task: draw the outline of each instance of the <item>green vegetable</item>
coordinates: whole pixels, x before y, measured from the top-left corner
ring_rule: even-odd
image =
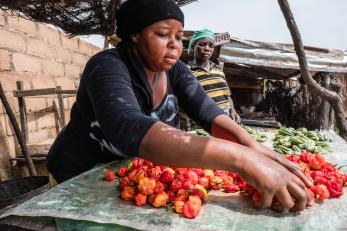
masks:
[[[259,142],[265,142],[267,139],[267,137],[265,133],[261,132],[258,130],[252,128],[248,126],[241,124],[240,126],[246,130],[253,138]]]
[[[325,153],[333,151],[332,147],[326,142],[330,141],[331,143],[331,139],[327,137],[323,134],[318,133],[320,132],[309,131],[305,128],[300,128],[296,130],[292,128],[282,127],[278,131],[274,139],[273,145],[273,149],[277,152],[284,154],[301,154],[302,150],[306,150],[315,153]]]

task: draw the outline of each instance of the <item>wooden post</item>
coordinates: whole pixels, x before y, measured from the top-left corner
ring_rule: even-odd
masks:
[[[26,108],[25,101],[24,97],[18,97],[18,102],[20,119],[21,131],[25,144],[28,140],[28,128],[27,121]],[[17,90],[20,91],[24,90],[24,86],[23,81],[16,81],[17,86]]]
[[[323,98],[320,99],[324,102],[322,102],[322,109],[321,124],[321,128],[324,129],[329,129],[330,125],[330,120],[329,115],[330,117],[330,112],[331,106],[329,102]],[[331,83],[330,75],[326,74],[325,73],[323,77],[324,79],[324,86],[326,89],[330,89],[330,81]]]
[[[61,86],[57,86],[56,88],[58,100],[59,107],[60,119],[61,123],[60,123],[63,128],[65,125],[65,118],[64,107],[64,103],[63,98],[61,93],[58,92],[62,90],[62,87]]]
[[[62,126],[61,121],[59,117],[58,107],[57,106],[54,100],[53,103],[54,112],[55,124],[57,136],[60,130],[60,128],[64,127]]]
[[[30,156],[28,152],[27,147],[20,130],[14,114],[8,102],[2,87],[1,82],[0,83],[0,97],[3,104],[8,115],[15,132],[17,138],[23,154],[27,162],[30,175],[35,176],[37,175],[35,167]]]
[[[105,50],[109,48],[109,43],[108,36],[105,35],[104,38],[104,48],[103,49]]]

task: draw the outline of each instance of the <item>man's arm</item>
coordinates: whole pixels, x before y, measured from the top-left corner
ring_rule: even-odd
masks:
[[[230,116],[236,123],[240,123],[241,122],[241,118],[236,111],[234,107],[233,101],[231,97],[232,96],[229,96],[230,108],[231,106],[230,111]]]

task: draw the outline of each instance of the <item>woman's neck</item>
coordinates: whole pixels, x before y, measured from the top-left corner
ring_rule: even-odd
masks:
[[[140,56],[135,47],[133,46],[132,48],[135,54],[139,59],[143,65],[144,69],[147,79],[147,80],[150,85],[154,84],[155,80],[156,81],[158,74],[157,72],[154,72],[148,69],[142,61]]]
[[[157,79],[158,75],[158,73],[157,72],[153,72],[149,70],[145,67],[144,69],[145,69],[146,76],[148,81],[150,84],[150,85],[154,84]]]

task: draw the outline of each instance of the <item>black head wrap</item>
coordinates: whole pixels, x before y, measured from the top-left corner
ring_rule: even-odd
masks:
[[[177,4],[172,0],[128,0],[121,4],[119,11],[117,12],[116,23],[116,32],[117,36],[123,40],[129,40],[130,36],[140,32],[146,27],[152,24],[162,20],[171,19],[175,19],[179,21],[184,25],[184,17],[183,13]]]

